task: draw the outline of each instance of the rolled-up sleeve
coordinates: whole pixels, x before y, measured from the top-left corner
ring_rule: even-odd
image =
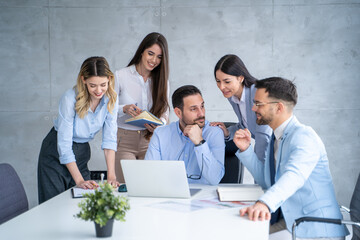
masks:
[[[74,153],[72,148],[73,142],[73,127],[75,115],[75,92],[72,90],[68,90],[63,96],[60,101],[58,119],[56,120],[57,140],[57,147],[59,155],[59,159],[61,164],[65,164],[76,161]]]
[[[198,163],[200,169],[203,169],[203,177],[207,180],[209,184],[214,185],[218,184],[221,180],[224,175],[225,171],[224,163],[225,149],[224,136],[223,132],[220,128],[216,127],[211,127],[212,129],[211,133],[205,138],[206,142],[198,147],[194,147],[194,149]]]
[[[117,125],[118,105],[118,97],[117,99],[113,109],[112,113],[108,112],[103,126],[102,137],[103,138],[102,145],[102,149],[110,149],[116,151],[117,149]]]

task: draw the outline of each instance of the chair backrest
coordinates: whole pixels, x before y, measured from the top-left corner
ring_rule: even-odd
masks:
[[[360,172],[359,174],[355,188],[353,194],[350,204],[350,216],[352,221],[356,222],[360,222]],[[357,240],[360,239],[360,228],[357,226],[353,225],[353,240]]]
[[[3,162],[0,166],[0,210],[0,224],[1,224],[11,219],[28,210],[28,202],[25,191],[20,179],[17,174],[15,170],[11,165]]]
[[[242,164],[236,156],[235,154],[238,149],[234,143],[233,141],[229,141],[224,143],[226,144],[225,151],[225,173],[220,183],[242,183],[243,179],[243,177],[244,169]],[[224,122],[225,126],[228,127],[237,123],[228,122]]]

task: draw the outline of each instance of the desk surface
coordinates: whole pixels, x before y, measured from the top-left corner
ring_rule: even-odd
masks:
[[[129,200],[131,209],[126,213],[126,222],[115,221],[113,231],[112,238],[105,239],[121,239],[125,240],[140,239],[193,239],[197,240],[206,239],[221,239],[264,240],[268,239],[268,221],[251,222],[245,217],[239,217],[239,209],[242,207],[220,208],[219,204],[212,208],[210,204],[204,208],[194,210],[199,202],[203,202],[216,197],[216,186],[196,185],[191,185],[192,188],[202,188],[202,190],[190,199],[150,198],[144,198],[130,197]],[[77,204],[82,199],[73,199],[69,190],[54,198],[5,223],[0,226],[0,238],[8,240],[27,239],[96,239],[94,223],[75,218],[72,216],[80,211]],[[116,193],[120,195],[127,195],[123,193]]]

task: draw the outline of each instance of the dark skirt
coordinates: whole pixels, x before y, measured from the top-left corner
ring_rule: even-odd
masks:
[[[67,168],[65,164],[60,164],[59,156],[57,148],[57,132],[53,127],[43,141],[39,156],[38,169],[38,190],[39,204],[40,204],[53,197],[59,194],[76,185],[70,173]],[[73,142],[73,146],[72,146],[78,168],[84,179],[85,180],[90,180],[90,172],[87,165],[91,155],[89,143],[77,143]]]

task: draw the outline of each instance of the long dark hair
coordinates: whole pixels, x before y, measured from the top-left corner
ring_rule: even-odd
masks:
[[[254,84],[257,79],[255,78],[250,74],[242,60],[237,56],[232,54],[228,54],[228,55],[223,56],[217,63],[214,69],[214,74],[216,79],[216,71],[219,70],[226,74],[238,77],[243,75],[244,79],[243,83],[246,87],[250,87],[253,83]]]
[[[128,65],[128,66],[135,65],[139,64],[141,60],[143,51],[148,48],[155,44],[158,44],[162,50],[162,58],[160,64],[156,68],[151,71],[151,87],[153,104],[150,110],[151,113],[160,118],[169,108],[168,97],[167,99],[168,85],[169,67],[169,63],[168,46],[166,38],[161,34],[156,32],[152,32],[145,37],[140,44],[135,54]],[[152,134],[151,132],[147,132],[145,136],[148,140]]]

